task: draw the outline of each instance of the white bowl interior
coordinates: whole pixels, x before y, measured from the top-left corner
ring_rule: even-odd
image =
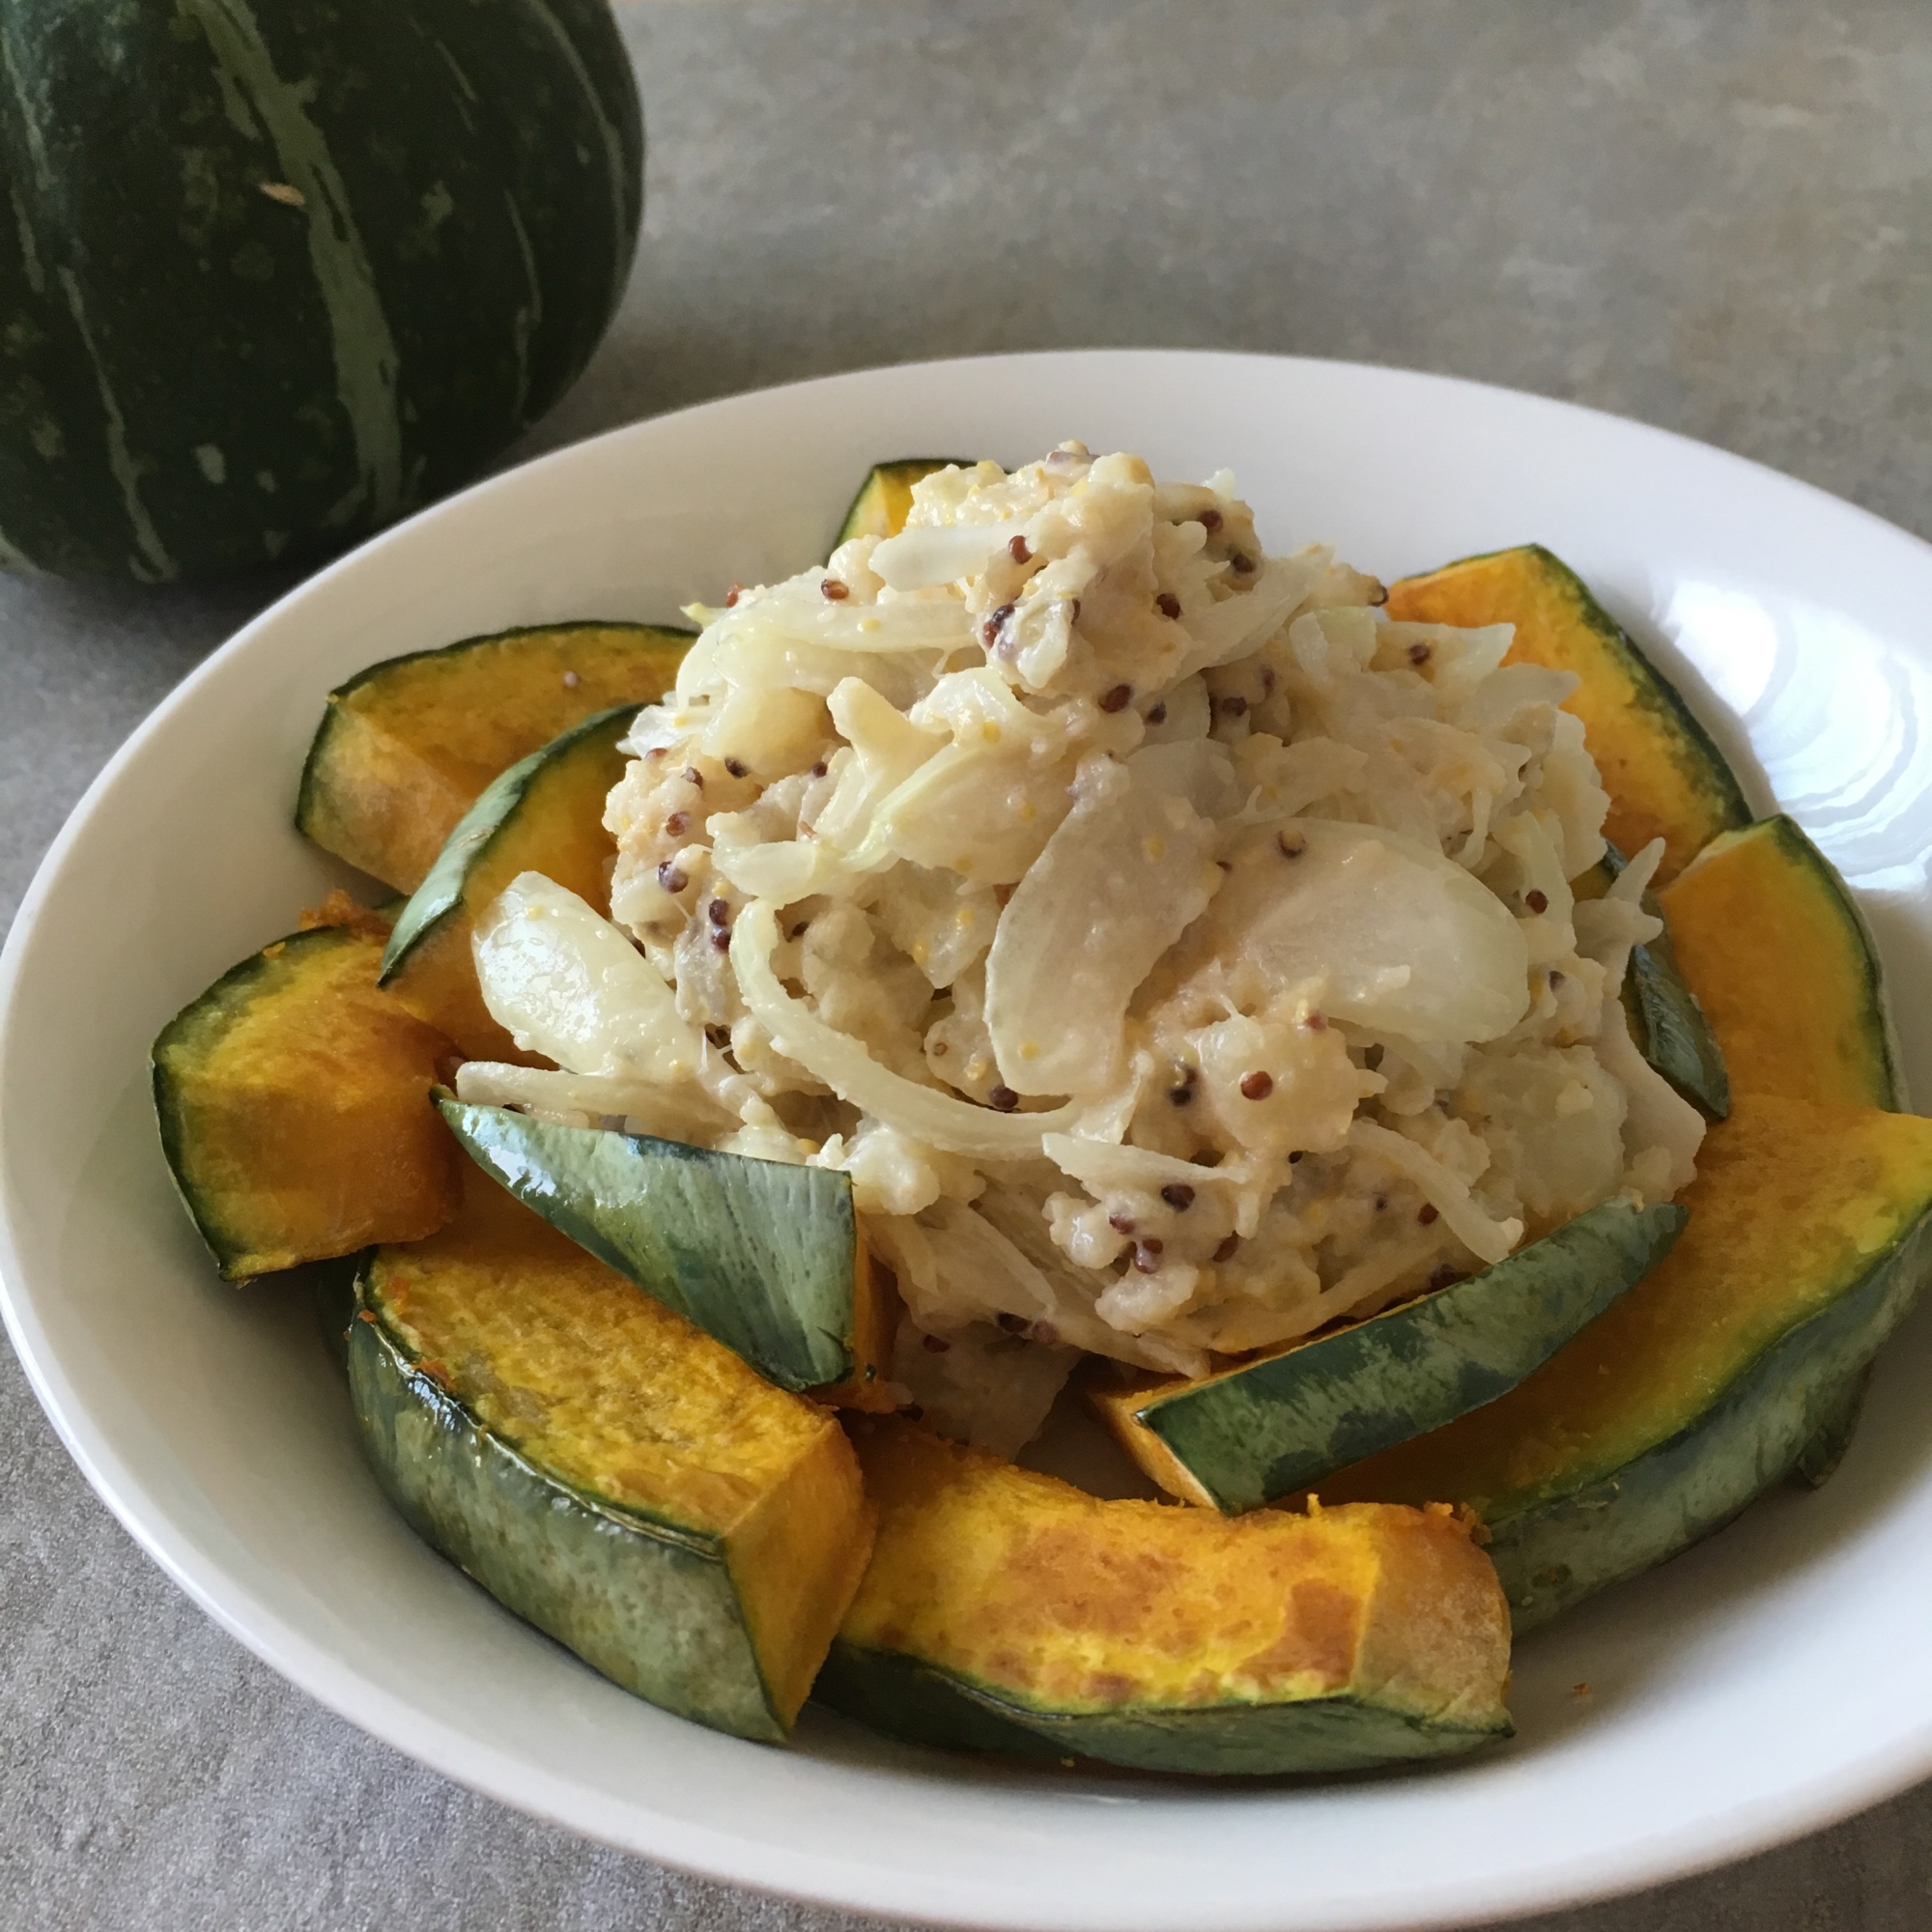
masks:
[[[403,526],[299,588],[211,660],[147,724],[82,803],[29,895],[0,966],[0,1245],[9,1326],[37,1389],[96,1489],[181,1585],[270,1662],[355,1721],[461,1780],[598,1837],[686,1868],[876,1913],[1000,1925],[1241,1928],[1415,1925],[1530,1909],[1656,1881],[1830,1820],[1932,1769],[1932,1463],[1915,1395],[1932,1357],[1932,1317],[1909,1322],[1883,1358],[1865,1421],[1842,1472],[1818,1496],[1774,1495],[1717,1540],[1520,1647],[1512,1745],[1423,1775],[1235,1786],[1034,1774],[904,1749],[813,1715],[789,1751],[758,1747],[686,1725],[626,1696],[503,1611],[413,1539],[377,1494],[305,1299],[220,1286],[173,1199],[151,1122],[144,1056],[158,1027],[219,972],[279,932],[337,876],[289,824],[299,761],[327,689],[374,659],[512,624],[582,615],[672,619],[683,601],[799,568],[821,553],[865,466],[901,451],[980,452],[1017,463],[1065,436],[1143,452],[1163,475],[1235,468],[1272,548],[1319,536],[1385,576],[1531,538],[1565,555],[1685,684],[1759,790],[1797,813],[1858,886],[1881,941],[1915,1091],[1932,1094],[1932,922],[1922,863],[1932,834],[1931,657],[1917,619],[1932,603],[1932,552],[1853,508],[1711,449],[1559,405],[1424,376],[1260,357],[1117,353],[1039,355],[874,372],[726,401],[613,434],[488,483]]]

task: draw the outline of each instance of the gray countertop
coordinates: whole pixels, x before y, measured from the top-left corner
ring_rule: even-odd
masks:
[[[527,445],[531,450],[710,396],[821,372],[937,355],[1094,343],[1225,347],[1368,359],[1473,376],[1581,401],[1726,445],[1932,535],[1932,18],[1923,1],[1579,0],[1060,1],[811,0],[792,5],[643,3],[621,8],[652,131],[646,239],[625,309],[588,376]],[[671,1875],[508,1812],[418,1768],[308,1702],[201,1616],[108,1518],[57,1443],[9,1353],[0,1355],[0,1923],[9,1927],[274,1928],[837,1927],[850,1920]],[[217,592],[134,594],[0,581],[0,910],[11,913],[63,815],[120,740],[198,659],[285,584],[266,580]],[[1932,1792],[1922,1789],[1819,1836],[1662,1891],[1533,1921],[1545,1931],[1906,1932],[1932,1922]]]

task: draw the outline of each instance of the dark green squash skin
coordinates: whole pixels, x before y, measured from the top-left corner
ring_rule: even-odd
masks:
[[[508,1109],[469,1104],[440,1094],[442,1115],[470,1157],[526,1205],[589,1252],[734,1351],[773,1384],[798,1393],[841,1381],[853,1372],[852,1330],[858,1235],[849,1177],[830,1170],[751,1158],[622,1132],[546,1123]]]
[[[1599,1205],[1479,1274],[1149,1405],[1137,1413],[1225,1513],[1236,1514],[1292,1493],[1354,1462],[1435,1428],[1507,1392],[1657,1264],[1681,1231],[1688,1212],[1675,1203],[1641,1208],[1620,1199]]]
[[[1932,1213],[1927,1213],[1884,1252],[1846,1293],[1776,1341],[1722,1389],[1693,1423],[1597,1482],[1559,1493],[1519,1497],[1484,1515],[1492,1539],[1487,1548],[1506,1590],[1517,1634],[1533,1628],[1603,1588],[1646,1571],[1723,1526],[1808,1457],[1842,1455],[1856,1418],[1865,1369],[1932,1272]]]
[[[1128,1709],[1114,1713],[1057,1712],[1030,1707],[899,1653],[854,1645],[837,1640],[813,1687],[813,1700],[901,1741],[957,1750],[1066,1760],[1079,1759],[1156,1773],[1229,1776],[1332,1774],[1460,1754],[1509,1734],[1508,1730],[1434,1723],[1352,1697],[1337,1696],[1276,1704],[1239,1704],[1183,1710]]]
[[[771,1705],[723,1553],[715,1539],[611,1503],[566,1484],[522,1457],[415,1364],[371,1305],[367,1274],[357,1290],[361,1317],[348,1323],[348,1371],[365,1452],[384,1492],[415,1532],[511,1610],[550,1634],[625,1690],[676,1714],[743,1737],[781,1743],[786,1732]]]
[[[344,546],[469,478],[551,405],[588,360],[626,283],[641,212],[642,126],[630,62],[605,0],[10,0],[0,17],[0,168],[11,199],[0,211],[0,562],[68,574],[158,582],[310,557]]]

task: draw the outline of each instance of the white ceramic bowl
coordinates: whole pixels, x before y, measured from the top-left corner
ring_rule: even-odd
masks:
[[[1932,1321],[1908,1324],[1882,1360],[1867,1417],[1843,1470],[1818,1496],[1774,1495],[1712,1543],[1520,1646],[1514,1744],[1425,1775],[1236,1787],[1025,1773],[895,1748],[831,1719],[809,1718],[789,1751],[719,1737],[637,1703],[507,1614],[413,1539],[377,1494],[305,1306],[219,1285],[171,1195],[149,1114],[145,1051],[161,1023],[223,969],[282,930],[333,875],[289,825],[299,760],[328,688],[373,660],[510,624],[584,615],[668,619],[684,601],[799,568],[820,554],[867,463],[913,450],[1029,458],[1065,436],[1142,452],[1163,475],[1235,468],[1272,548],[1319,536],[1385,576],[1532,538],[1569,558],[1691,693],[1760,795],[1793,810],[1859,887],[1879,934],[1917,1091],[1932,1094],[1928,979],[1932,551],[1854,508],[1710,448],[1556,404],[1423,375],[1211,354],[1054,354],[895,369],[737,398],[612,434],[487,483],[371,543],[269,611],[191,676],[128,743],[79,806],[32,888],[0,964],[0,1247],[9,1328],[42,1400],[98,1492],[181,1586],[268,1662],[357,1724],[471,1787],[648,1857],[725,1879],[876,1913],[1007,1927],[1417,1927],[1548,1907],[1666,1879],[1829,1822],[1932,1771],[1932,1435],[1919,1415]]]

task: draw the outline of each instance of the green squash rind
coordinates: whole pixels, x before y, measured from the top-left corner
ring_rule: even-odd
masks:
[[[1642,1055],[1678,1092],[1711,1119],[1721,1120],[1728,1116],[1730,1100],[1728,1074],[1719,1044],[1691,989],[1678,973],[1667,952],[1667,933],[1663,941],[1633,947],[1625,991],[1626,1010],[1632,1015],[1634,1042]]]
[[[1622,997],[1634,1043],[1645,1060],[1707,1117],[1719,1121],[1729,1115],[1729,1078],[1720,1044],[1697,998],[1677,968],[1666,917],[1654,893],[1644,893],[1641,909],[1665,926],[1656,940],[1633,947]],[[1600,873],[1608,880],[1618,877],[1629,861],[1613,843],[1607,843]]]
[[[643,134],[633,67],[605,0],[334,0],[266,7],[233,0],[90,9],[65,0],[11,0],[5,14],[0,164],[13,197],[0,221],[0,564],[152,582],[262,566],[341,548],[469,478],[554,402],[586,363],[625,288],[641,213]]]
[[[1665,1252],[1689,1217],[1675,1203],[1643,1208],[1622,1199],[1601,1204],[1481,1273],[1295,1348],[1149,1404],[1136,1414],[1226,1514],[1246,1511],[1311,1486],[1334,1471],[1480,1406],[1512,1388],[1644,1275]]]
[[[1789,1472],[1821,1435],[1843,1450],[1857,1407],[1847,1398],[1932,1271],[1932,1211],[1928,1211],[1884,1252],[1850,1290],[1775,1341],[1693,1423],[1597,1482],[1488,1520],[1489,1552],[1503,1582],[1518,1634],[1535,1627],[1599,1590],[1654,1567],[1722,1526]]]
[[[771,1703],[722,1549],[713,1538],[602,1500],[543,1471],[502,1441],[413,1361],[362,1292],[359,1318],[349,1323],[348,1369],[365,1452],[386,1495],[414,1531],[511,1610],[554,1637],[624,1689],[665,1709],[745,1738],[781,1743],[786,1732]]]
[[[469,1104],[442,1094],[437,1104],[463,1147],[484,1171],[572,1239],[725,1346],[776,1385],[798,1393],[840,1382],[853,1372],[852,1324],[859,1236],[849,1177],[826,1169],[768,1161],[614,1131],[550,1124],[507,1109]]]
[[[478,797],[449,836],[431,869],[397,918],[383,957],[379,984],[390,981],[412,951],[427,940],[440,923],[463,909],[469,872],[487,855],[495,838],[508,827],[539,777],[576,755],[603,756],[621,736],[639,707],[626,703],[596,713],[500,773]]]
[[[814,1701],[901,1741],[942,1748],[1060,1760],[1080,1759],[1156,1773],[1220,1776],[1325,1775],[1461,1754],[1512,1733],[1506,1721],[1493,1728],[1438,1724],[1347,1695],[1280,1703],[1231,1704],[1186,1711],[1054,1712],[1035,1709],[912,1658],[837,1640],[813,1687]]]

